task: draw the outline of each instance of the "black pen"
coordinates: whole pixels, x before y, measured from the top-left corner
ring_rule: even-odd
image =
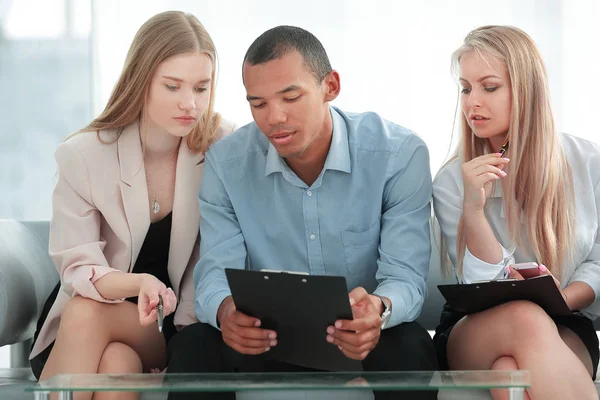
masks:
[[[158,328],[159,332],[162,332],[163,328],[163,300],[161,295],[159,293],[159,302],[157,306],[158,316]]]

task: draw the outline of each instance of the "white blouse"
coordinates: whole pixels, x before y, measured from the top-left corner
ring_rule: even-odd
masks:
[[[590,318],[594,319],[600,315],[600,170],[600,146],[595,143],[563,133],[562,141],[566,156],[572,169],[576,207],[576,236],[573,263],[563,266],[562,288],[575,281],[586,282],[595,291],[595,300],[590,306],[581,311]],[[503,251],[503,260],[496,264],[491,264],[478,259],[466,249],[463,261],[463,276],[459,279],[461,283],[469,283],[476,280],[491,280],[507,265],[536,260],[527,249],[519,248],[511,242],[504,211],[501,185],[496,185],[495,192],[486,200],[485,215]],[[454,159],[440,170],[433,182],[433,199],[434,211],[439,223],[453,265],[457,267],[457,229],[462,210],[464,191],[460,161]]]

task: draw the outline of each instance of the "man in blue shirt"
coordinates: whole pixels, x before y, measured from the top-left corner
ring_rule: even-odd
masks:
[[[277,332],[261,328],[259,320],[235,310],[224,268],[283,269],[319,275],[341,275],[347,279],[354,319],[336,321],[322,336],[349,358],[362,361],[364,370],[436,370],[437,364],[434,347],[428,333],[414,321],[420,312],[425,298],[430,254],[429,224],[432,187],[427,146],[418,136],[406,129],[386,121],[374,113],[348,114],[328,104],[340,94],[340,76],[331,68],[326,52],[316,37],[301,28],[282,26],[264,32],[250,47],[244,59],[243,78],[254,121],[213,145],[206,155],[204,174],[200,192],[201,227],[200,259],[193,273],[196,292],[195,311],[201,322],[187,327],[174,338],[168,372],[299,371],[301,367],[264,360],[260,356],[277,344]],[[411,398],[437,398],[434,392],[405,394]],[[203,394],[202,398],[233,398],[233,393]],[[375,393],[377,400],[393,397],[393,393]]]

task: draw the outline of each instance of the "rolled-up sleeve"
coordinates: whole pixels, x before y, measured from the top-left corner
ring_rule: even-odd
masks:
[[[107,274],[120,271],[109,266],[103,252],[106,243],[100,236],[100,213],[93,204],[91,186],[87,167],[82,156],[77,149],[68,142],[64,142],[58,148],[55,154],[55,158],[58,166],[58,179],[53,192],[52,202],[53,212],[50,226],[49,253],[55,264],[61,279],[62,289],[71,296],[80,296],[107,303],[116,303],[124,300],[120,299],[113,300],[104,298],[97,290],[94,283]]]
[[[420,312],[427,294],[426,280],[428,275],[431,250],[429,222],[431,214],[431,198],[432,190],[428,151],[424,142],[418,136],[414,135],[408,138],[390,167],[390,177],[384,195],[378,266],[376,277],[378,285],[374,293],[390,298],[392,305],[392,312],[388,327],[415,320]]]
[[[239,223],[228,194],[218,173],[218,168],[209,150],[207,154],[204,172],[199,194],[200,213],[201,217],[200,224],[200,258],[194,270],[194,282],[196,299],[194,307],[197,317],[201,322],[208,323],[217,328],[217,312],[222,301],[231,294],[224,270],[225,267],[243,269],[247,254],[244,240]]]
[[[499,262],[495,264],[488,263],[476,257],[469,251],[468,246],[465,250],[465,255],[463,259],[463,275],[459,282],[463,283],[470,283],[479,280],[491,280],[503,277],[502,273],[505,267],[515,263],[514,254],[516,248],[508,249],[502,246],[503,259]]]

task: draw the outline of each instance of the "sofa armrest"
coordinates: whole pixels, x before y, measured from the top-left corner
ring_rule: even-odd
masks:
[[[31,338],[35,331],[37,319],[46,299],[58,281],[58,275],[47,250],[48,245],[47,240],[48,222],[24,222],[13,220],[0,220],[0,346],[16,343]]]

